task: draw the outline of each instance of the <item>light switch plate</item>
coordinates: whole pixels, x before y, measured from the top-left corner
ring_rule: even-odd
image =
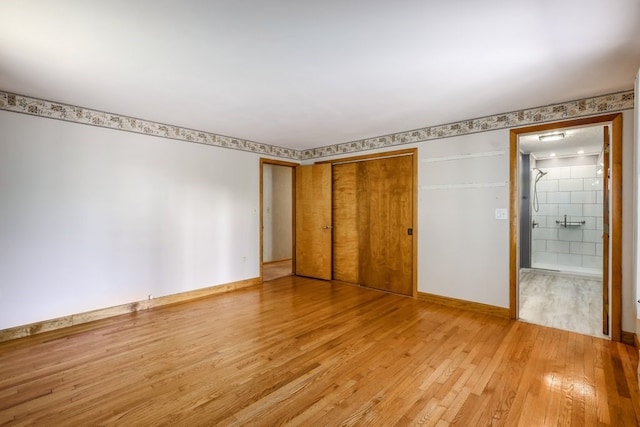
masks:
[[[496,208],[495,211],[495,219],[498,220],[508,220],[508,210],[504,208]]]

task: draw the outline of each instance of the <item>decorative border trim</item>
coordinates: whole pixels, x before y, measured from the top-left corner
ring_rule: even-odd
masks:
[[[418,292],[417,299],[420,300],[432,303],[479,313],[490,315],[507,319],[509,318],[509,309],[501,307],[480,303],[464,300],[421,292]]]
[[[186,302],[215,294],[228,292],[261,284],[261,278],[253,278],[245,280],[193,290],[146,300],[139,301],[112,307],[109,307],[29,324],[6,329],[0,331],[0,343],[14,339],[21,338],[74,326],[121,315],[134,313],[153,308]]]
[[[220,147],[300,161],[415,143],[494,130],[518,127],[621,111],[634,108],[634,90],[629,90],[612,94],[512,112],[417,129],[408,131],[305,150],[297,150],[175,126],[59,103],[29,97],[0,91],[0,110],[9,111],[89,125]]]
[[[429,127],[339,144],[305,150],[300,153],[300,160],[305,160],[401,145],[495,130],[509,128],[515,128],[524,126],[620,111],[634,108],[634,90],[617,93],[579,100],[522,110],[496,115]]]
[[[58,103],[0,91],[0,110],[4,110],[77,123],[154,136],[177,140],[214,146],[297,160],[299,156],[298,150],[275,146],[227,136],[149,121],[66,104]]]

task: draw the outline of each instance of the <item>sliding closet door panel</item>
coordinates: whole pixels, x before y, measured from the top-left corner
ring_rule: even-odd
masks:
[[[358,211],[357,190],[356,183],[358,163],[334,165],[332,174],[333,186],[333,249],[333,279],[351,283],[359,283]]]
[[[327,280],[331,280],[332,258],[332,222],[331,215],[332,189],[331,164],[319,164],[308,166],[296,166],[296,261],[295,265],[296,275],[312,277]]]
[[[358,209],[359,258],[359,283],[366,286],[406,295],[413,295],[413,246],[412,225],[413,208],[412,204],[413,192],[413,156],[403,156],[362,162],[358,163],[357,191]]]

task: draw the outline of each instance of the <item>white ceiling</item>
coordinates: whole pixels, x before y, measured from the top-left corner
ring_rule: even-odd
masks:
[[[509,1],[341,0],[308,1],[296,0],[163,0],[5,0],[0,3],[0,90],[296,149],[310,148],[631,89],[640,63],[640,0],[564,0]]]
[[[520,152],[533,154],[536,159],[545,159],[555,157],[571,157],[585,155],[599,155],[603,148],[604,129],[604,125],[594,125],[578,128],[558,129],[540,133],[520,135],[518,140]],[[557,133],[562,133],[565,137],[559,140],[547,141],[540,141],[539,136],[544,135],[554,134]]]

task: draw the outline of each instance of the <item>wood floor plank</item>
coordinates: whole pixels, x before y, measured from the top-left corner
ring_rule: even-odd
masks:
[[[185,303],[130,314],[0,344],[0,425],[265,425],[433,425],[638,425],[640,418],[640,394],[636,381],[637,351],[623,344],[434,304],[346,284],[290,276],[260,285]]]

